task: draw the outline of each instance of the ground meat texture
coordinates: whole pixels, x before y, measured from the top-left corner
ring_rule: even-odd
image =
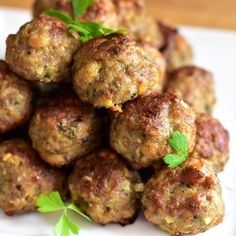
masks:
[[[157,27],[156,26],[156,22],[146,11],[145,5],[143,0],[113,0],[117,12],[120,28],[124,28],[128,29],[128,32],[133,41],[140,43],[148,44],[154,47],[159,47],[162,42],[163,37],[161,33]]]
[[[44,15],[40,15],[32,21],[21,27],[17,34],[8,36],[7,43],[6,59],[12,70],[17,74],[25,79],[29,80],[40,81],[44,83],[55,82],[59,82],[70,75],[70,69],[74,52],[78,49],[79,41],[77,33],[73,32],[73,36],[67,29],[67,25],[58,19]]]
[[[29,134],[32,140],[33,146],[44,160],[53,166],[61,166],[69,164],[76,159],[89,153],[100,146],[102,142],[102,137],[101,122],[95,110],[91,107],[83,103],[75,96],[63,96],[63,97],[52,99],[48,102],[42,104],[37,108],[30,125]]]
[[[91,103],[96,107],[104,107],[119,111],[121,110],[119,105],[127,101],[135,98],[139,95],[149,93],[158,82],[160,78],[160,72],[156,65],[148,60],[144,53],[128,36],[119,34],[120,35],[112,35],[94,39],[85,44],[79,49],[75,58],[74,69],[74,75],[73,79],[74,83],[74,87],[81,100]]]
[[[13,73],[10,70],[5,62],[0,60],[0,133],[4,133],[21,125],[22,125],[28,121],[30,117],[32,108],[32,93],[31,88],[28,84]]]
[[[174,93],[181,97],[185,102],[194,108],[197,112],[212,113],[216,101],[215,90],[215,86],[213,77],[212,73],[209,72],[201,68],[194,66],[186,66],[173,71],[170,75],[168,79],[167,91]]]
[[[165,167],[157,172],[146,184],[142,200],[143,205],[145,209],[144,213],[147,220],[161,228],[162,230],[166,231],[172,235],[194,234],[206,231],[213,226],[222,222],[224,215],[224,203],[222,197],[220,183],[210,163],[202,159],[189,158],[184,164],[174,169],[172,169]]]
[[[0,206],[7,215],[12,215],[36,211],[35,202],[41,194],[47,194],[53,191],[58,191],[64,197],[66,193],[65,183],[65,173],[60,170],[56,170],[48,166],[43,162],[40,159],[30,145],[26,141],[18,139],[5,141],[0,144]]]
[[[229,158],[229,133],[217,119],[215,119],[209,115],[205,114],[199,114],[196,123],[197,130],[196,141],[196,145],[191,155],[191,156],[196,157],[200,157],[205,159],[212,163],[215,170],[218,172],[223,170],[225,165]]]
[[[162,93],[166,83],[166,79],[167,65],[166,61],[162,54],[155,48],[147,44],[141,44],[139,45],[144,51],[144,52],[150,61],[156,64],[157,68],[159,68],[160,72],[160,79],[156,85],[152,90],[155,92],[155,91],[159,94],[161,94]]]
[[[135,100],[128,103],[124,106],[123,112],[118,115],[112,122],[110,133],[110,145],[125,158],[129,161],[133,168],[138,169],[148,167],[157,162],[169,153],[174,152],[168,142],[168,140],[172,135],[174,131],[184,132],[187,135],[188,139],[189,150],[192,151],[194,147],[196,130],[195,122],[196,114],[192,109],[174,94],[165,93],[165,94],[159,96],[153,95],[138,98]]]
[[[92,4],[81,18],[82,20],[86,21],[90,21],[99,23],[106,27],[109,27],[114,28],[118,27],[118,21],[115,7],[114,6],[112,0],[94,0],[96,1]],[[35,17],[42,13],[45,9],[51,8],[62,11],[68,14],[73,17],[72,1],[70,0],[36,0],[34,4],[33,13]]]
[[[110,223],[119,223],[123,225],[131,223],[135,220],[139,208],[138,199],[138,195],[137,191],[140,185],[139,180],[136,174],[128,169],[118,154],[108,149],[105,149],[98,151],[85,158],[78,160],[74,168],[74,170],[69,179],[69,189],[72,197],[72,201],[77,205],[95,222],[104,225]]]
[[[164,42],[160,49],[166,59],[168,67],[168,70],[171,71],[182,66],[192,64],[193,58],[193,54],[192,49],[190,45],[186,39],[179,33],[177,28],[172,27],[162,23],[163,22],[158,22],[158,26],[159,30],[163,36],[164,40]],[[161,38],[159,42],[162,42]]]

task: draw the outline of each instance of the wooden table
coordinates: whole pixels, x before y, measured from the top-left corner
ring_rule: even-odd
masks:
[[[198,26],[210,27],[219,28],[232,29],[236,30],[236,0],[146,0],[149,12],[154,16],[177,24],[182,24]],[[15,7],[30,8],[32,4],[33,0],[0,0],[0,6],[10,6]]]

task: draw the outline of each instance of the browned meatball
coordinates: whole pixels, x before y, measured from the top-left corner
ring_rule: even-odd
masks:
[[[201,68],[194,66],[186,66],[173,71],[170,75],[168,79],[167,91],[176,94],[182,98],[185,102],[191,106],[198,112],[212,113],[216,101],[215,90],[215,86],[213,76],[211,73]]]
[[[18,77],[13,73],[10,70],[5,62],[0,60],[0,134],[15,128],[25,123],[29,120],[31,114],[32,106],[32,92],[30,86],[24,81]]]
[[[96,107],[105,107],[120,111],[120,104],[135,98],[139,95],[149,93],[154,89],[160,78],[160,72],[156,65],[148,60],[144,53],[128,36],[119,34],[120,35],[112,35],[94,39],[85,44],[79,49],[75,58],[74,69],[74,87],[81,100],[91,103]]]
[[[146,11],[145,5],[143,0],[113,0],[117,12],[119,23],[120,28],[124,28],[128,29],[128,32],[133,41],[140,43],[148,44],[154,47],[159,47],[162,42],[163,36],[156,26],[156,22]]]
[[[47,194],[53,191],[59,191],[64,197],[66,193],[65,182],[65,173],[60,170],[56,170],[49,167],[43,162],[40,159],[30,145],[26,141],[14,139],[16,140],[11,140],[0,143],[0,207],[4,210],[7,215],[10,215],[36,211],[35,202],[41,194]]]
[[[166,83],[166,79],[167,65],[166,61],[162,54],[155,48],[147,44],[141,45],[143,44],[139,45],[143,50],[145,54],[151,62],[155,63],[157,67],[160,71],[160,79],[157,83],[156,85],[156,89],[154,88],[153,90],[160,94],[162,93]]]
[[[37,108],[30,125],[29,134],[32,140],[33,146],[44,160],[53,166],[61,166],[66,165],[72,162],[76,159],[89,153],[101,145],[102,141],[102,137],[101,122],[94,109],[90,106],[83,103],[75,96],[64,96],[59,98],[53,99],[46,103],[42,104]]]
[[[172,136],[174,131],[184,132],[187,135],[188,139],[189,150],[192,151],[195,144],[195,136],[196,132],[195,121],[196,116],[194,111],[186,104],[183,101],[173,94],[166,93],[159,96],[150,95],[145,97],[138,98],[135,100],[126,104],[122,113],[119,114],[118,117],[113,120],[110,132],[110,143],[113,148],[125,158],[129,161],[133,168],[138,169],[150,166],[157,162],[162,158],[173,151],[167,140]]]
[[[117,28],[118,26],[118,21],[115,7],[114,6],[112,0],[95,0],[95,2],[90,6],[86,12],[81,18],[82,20],[96,22],[101,24],[106,27]],[[33,11],[34,16],[36,16],[40,14],[45,10],[49,8],[51,8],[59,10],[69,14],[69,15],[73,17],[72,1],[70,0],[36,0],[34,4]]]
[[[222,222],[224,215],[224,203],[222,197],[220,183],[210,164],[206,160],[189,158],[185,163],[175,169],[171,169],[166,167],[156,172],[156,174],[147,182],[142,200],[143,205],[145,209],[144,213],[147,220],[151,222],[172,235],[193,234],[203,232],[207,230],[213,226]]]
[[[214,169],[218,172],[223,170],[225,165],[229,158],[229,133],[217,119],[215,119],[209,115],[205,114],[199,114],[196,123],[197,132],[196,137],[196,145],[191,155],[191,156],[196,157],[200,157],[209,160],[213,165]]]
[[[67,25],[58,19],[44,15],[40,15],[32,21],[22,26],[16,35],[10,35],[7,40],[7,46],[6,59],[9,64],[11,69],[17,74],[28,80],[34,80],[46,83],[53,82],[58,82],[70,75],[70,68],[73,55],[79,45],[79,41],[77,33],[71,34],[67,29]]]
[[[78,160],[70,177],[69,182],[69,187],[72,197],[72,201],[80,207],[87,215],[91,217],[94,222],[104,225],[110,223],[119,223],[123,225],[133,222],[137,215],[137,212],[139,208],[138,203],[138,195],[137,191],[139,187],[139,180],[136,174],[128,169],[125,164],[116,153],[108,149],[104,149],[96,152],[85,158]]]
[[[192,48],[185,38],[178,32],[178,29],[159,22],[158,25],[159,31],[163,36],[164,40],[164,44],[162,45],[160,49],[163,53],[166,59],[168,67],[169,72],[170,71],[179,67],[186,65],[192,64],[193,58]],[[160,42],[163,42],[163,40],[159,39]]]

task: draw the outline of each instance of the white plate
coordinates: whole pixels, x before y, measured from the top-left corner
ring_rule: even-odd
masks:
[[[223,223],[200,235],[209,236],[236,236],[236,170],[236,101],[236,32],[208,30],[204,29],[183,27],[182,32],[189,40],[193,46],[195,53],[195,60],[196,64],[212,71],[215,76],[217,87],[217,93],[218,103],[215,112],[215,117],[219,118],[230,132],[231,138],[231,157],[229,162],[226,167],[224,172],[220,174],[223,190],[223,195],[226,205],[226,215]],[[45,216],[34,214],[9,218],[0,212],[0,236],[47,236],[52,235],[52,225],[56,223],[57,215],[50,214]],[[115,236],[128,235],[142,236],[151,235],[166,236],[167,234],[159,230],[154,226],[145,221],[142,213],[138,220],[132,225],[124,227],[117,225],[110,225],[103,227],[78,220],[81,227],[80,236],[96,235],[97,236],[106,236],[111,235]],[[25,11],[1,8],[0,11],[0,58],[4,58],[5,48],[5,39],[9,33],[15,33],[21,25],[30,19],[30,13]]]

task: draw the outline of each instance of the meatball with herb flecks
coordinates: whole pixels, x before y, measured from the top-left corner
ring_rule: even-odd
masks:
[[[167,65],[166,61],[162,54],[155,48],[147,44],[140,44],[139,46],[141,47],[146,55],[150,61],[156,64],[160,71],[160,79],[157,83],[156,86],[156,90],[154,87],[153,91],[155,91],[159,94],[161,94],[162,93],[166,83],[166,79]]]
[[[222,198],[220,182],[210,163],[203,159],[199,159],[189,158],[185,163],[172,170],[171,168],[165,167],[158,171],[150,178],[145,186],[142,202],[145,209],[144,213],[147,220],[156,225],[163,230],[166,231],[172,235],[194,234],[206,231],[213,226],[222,222],[224,215],[224,203]]]
[[[172,71],[172,70],[180,67],[186,65],[191,65],[193,60],[193,54],[192,49],[189,43],[179,32],[177,28],[168,25],[161,22],[158,22],[158,26],[156,27],[160,30],[158,31],[163,35],[164,41],[161,37],[159,40],[164,43],[163,44],[160,48],[160,50],[163,54],[166,59],[168,67],[168,71]]]
[[[212,113],[216,101],[215,90],[215,86],[213,76],[211,73],[201,68],[194,66],[186,66],[178,69],[174,71],[169,75],[167,87],[167,91],[176,94],[181,97],[184,101],[192,107],[198,112]]]
[[[125,225],[133,222],[137,215],[139,207],[138,203],[139,197],[138,192],[142,190],[142,186],[136,173],[129,170],[121,159],[118,154],[108,149],[102,149],[104,150],[97,151],[90,155],[82,159],[78,160],[74,167],[74,170],[69,179],[69,189],[72,197],[72,201],[95,222],[104,225],[110,223],[118,223]]]
[[[58,82],[70,76],[70,69],[73,57],[73,56],[79,45],[79,37],[77,33],[68,31],[66,24],[59,19],[42,14],[30,22],[21,27],[17,34],[8,36],[7,43],[6,60],[12,70],[17,74],[25,79],[30,80],[44,82],[42,83]]]
[[[158,95],[151,95],[144,97],[137,98],[137,99],[126,104],[123,109],[123,112],[113,119],[110,132],[110,145],[120,154],[129,161],[133,168],[137,169],[149,167],[173,151],[168,142],[169,139],[175,131],[179,131],[181,133],[185,133],[188,138],[189,151],[193,150],[195,143],[196,128],[195,123],[196,114],[190,107],[174,94],[165,93],[165,94],[157,96]]]
[[[30,145],[26,141],[18,139],[10,140],[0,143],[0,206],[7,215],[12,215],[36,211],[37,208],[35,204],[38,197],[42,194],[47,194],[53,191],[58,191],[64,198],[66,194],[65,181],[65,173],[60,170],[56,170],[46,165],[37,155]]]
[[[138,43],[148,44],[154,47],[159,47],[164,39],[162,35],[156,26],[156,22],[146,11],[145,4],[143,0],[113,0],[117,12],[119,23],[120,28],[124,28],[128,30],[128,33],[132,40],[136,41]]]
[[[88,154],[100,146],[102,142],[102,136],[101,121],[93,108],[82,102],[74,95],[68,96],[52,99],[38,106],[30,125],[29,134],[32,140],[33,146],[38,152],[43,160],[44,160],[53,166],[59,166],[68,165],[76,159]]]
[[[116,11],[114,6],[112,0],[95,0],[94,2],[81,17],[81,20],[84,21],[96,22],[106,27],[117,28],[118,26],[118,21]],[[72,7],[72,0],[36,0],[34,4],[33,10],[33,14],[35,17],[42,13],[45,10],[50,8],[58,10],[64,12],[68,14],[72,17],[74,17],[74,15]]]
[[[0,133],[4,133],[26,123],[29,119],[31,115],[32,107],[32,96],[33,98],[31,87],[27,83],[27,82],[19,78],[18,76],[11,72],[8,66],[5,62],[0,60]]]
[[[133,99],[140,95],[149,93],[153,91],[160,78],[160,72],[156,65],[148,60],[142,49],[139,48],[127,35],[116,34],[94,39],[83,45],[78,51],[75,57],[74,68],[74,78],[73,76],[74,87],[81,100],[91,103],[96,107],[101,107],[110,108],[115,111],[121,111],[120,104]]]
[[[211,162],[215,170],[218,172],[223,170],[225,165],[229,158],[229,133],[218,120],[214,118],[207,114],[199,114],[196,120],[196,126],[197,130],[196,137],[196,144],[191,156],[198,158],[199,157],[203,158]]]

